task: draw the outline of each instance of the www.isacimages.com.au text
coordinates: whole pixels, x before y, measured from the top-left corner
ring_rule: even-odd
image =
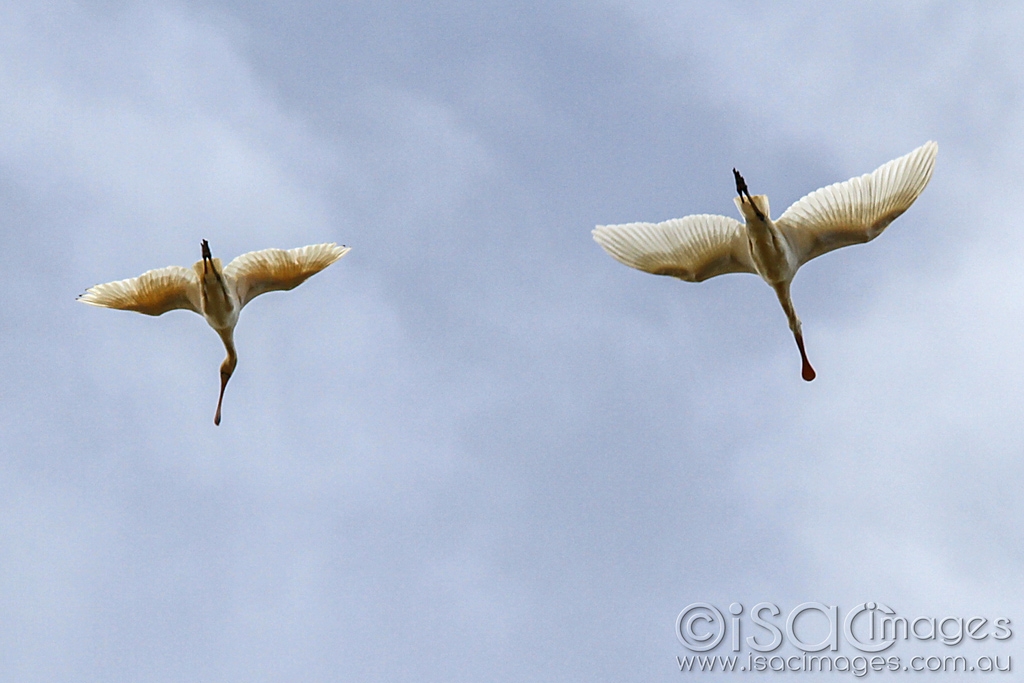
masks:
[[[816,655],[768,656],[750,654],[745,658],[737,656],[676,656],[680,672],[768,672],[826,672],[849,673],[859,677],[872,672],[896,672],[903,671],[926,672],[973,672],[982,673],[1011,671],[1011,657],[1007,655],[977,657],[973,662],[964,656],[915,656],[904,660],[897,656],[856,656],[852,657]]]

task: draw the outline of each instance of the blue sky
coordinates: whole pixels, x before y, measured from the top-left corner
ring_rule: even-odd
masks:
[[[692,602],[854,605],[879,600],[906,614],[1014,616],[1021,614],[1021,406],[1024,249],[1015,237],[1022,145],[1021,11],[1014,5],[919,2],[821,7],[821,3],[532,2],[44,2],[0,2],[0,275],[7,294],[0,318],[0,679],[25,681],[530,680],[676,680],[683,648],[672,632],[678,612]],[[741,169],[753,193],[769,195],[775,216],[811,189],[867,172],[933,138],[941,146],[933,180],[916,204],[873,243],[832,252],[802,268],[792,290],[818,380],[802,382],[798,354],[774,293],[756,277],[735,274],[692,285],[627,269],[606,255],[589,236],[595,224],[664,220],[692,213],[735,214],[731,168]],[[248,306],[235,333],[240,362],[226,393],[222,426],[213,427],[222,343],[199,316],[180,311],[156,318],[77,305],[74,297],[93,284],[199,259],[201,238],[225,261],[249,250],[333,241],[353,247],[346,257],[293,292],[265,295]]]

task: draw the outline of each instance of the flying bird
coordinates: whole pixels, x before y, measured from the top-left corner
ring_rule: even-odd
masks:
[[[799,268],[811,259],[838,248],[870,241],[912,205],[931,179],[938,148],[937,143],[930,141],[906,155],[882,165],[873,172],[813,191],[793,204],[775,222],[771,219],[767,195],[751,195],[741,174],[733,168],[738,196],[733,199],[746,223],[724,216],[700,214],[658,223],[633,223],[595,227],[593,237],[608,253],[623,264],[654,274],[671,276],[695,283],[718,275],[737,272],[758,274],[774,289],[785,312],[802,358],[802,378],[810,382],[816,375],[806,355],[800,322],[790,297],[790,285]]]
[[[232,335],[241,309],[256,296],[271,291],[292,289],[343,257],[351,249],[333,243],[317,244],[289,250],[267,249],[243,254],[222,268],[221,260],[212,256],[206,239],[201,241],[202,259],[189,268],[174,266],[151,270],[138,277],[94,286],[77,298],[83,303],[103,307],[128,310],[154,316],[176,309],[186,309],[202,315],[223,341],[228,355],[220,367],[221,385],[214,423],[219,426],[224,390],[238,362]]]

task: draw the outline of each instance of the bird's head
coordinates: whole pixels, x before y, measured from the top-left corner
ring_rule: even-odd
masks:
[[[766,195],[755,195],[747,197],[740,196],[734,197],[734,201],[741,214],[748,223],[756,220],[760,220],[762,215],[766,219],[770,220],[770,211],[768,199]],[[759,211],[761,216],[757,215]]]

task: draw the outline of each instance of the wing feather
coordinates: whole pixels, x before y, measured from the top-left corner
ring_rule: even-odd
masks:
[[[148,315],[157,316],[174,309],[186,309],[199,313],[201,309],[198,279],[192,270],[181,266],[170,266],[164,268],[151,270],[137,277],[93,286],[77,299],[83,303],[103,307],[134,311]]]
[[[698,282],[722,274],[736,272],[756,273],[750,254],[743,224],[725,216],[702,214],[656,223],[634,223],[596,227],[593,232],[594,239],[613,257],[626,265],[654,274],[673,276],[687,281]]]
[[[289,290],[297,286],[313,275],[337,261],[348,252],[350,248],[332,243],[325,243],[288,250],[268,249],[246,253],[232,260],[224,269],[224,275],[234,283],[241,307],[257,296],[268,291]]]
[[[930,141],[908,154],[883,165],[871,173],[816,190],[796,202],[785,211],[775,223],[795,249],[800,265],[818,256],[840,247],[867,242],[875,238],[894,220],[910,207],[931,179],[938,148],[936,142]]]

